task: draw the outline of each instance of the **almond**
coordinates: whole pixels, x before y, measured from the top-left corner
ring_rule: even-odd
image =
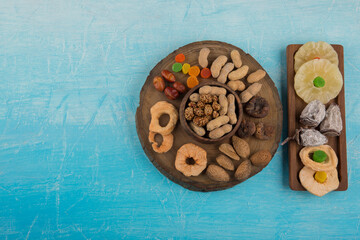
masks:
[[[240,158],[236,153],[234,149],[230,144],[226,143],[220,145],[219,150],[226,155],[235,160],[240,160]]]
[[[206,171],[207,176],[211,179],[215,181],[219,181],[226,182],[230,180],[230,176],[229,175],[224,169],[219,166],[212,164],[213,165],[209,165]]]
[[[238,180],[243,180],[249,177],[251,173],[251,164],[250,160],[246,159],[239,165],[235,173],[235,178]]]
[[[272,157],[271,153],[267,150],[261,150],[252,155],[250,159],[253,165],[260,167],[265,167],[270,161]]]
[[[233,163],[231,159],[226,156],[222,154],[220,155],[216,158],[216,161],[219,165],[227,170],[233,171],[235,168]]]
[[[235,150],[238,155],[243,158],[248,158],[250,154],[250,147],[248,143],[244,140],[236,136],[233,136],[232,138],[232,142]]]

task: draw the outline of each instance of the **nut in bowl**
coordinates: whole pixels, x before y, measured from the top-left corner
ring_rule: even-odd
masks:
[[[243,116],[243,108],[238,94],[225,84],[213,81],[206,81],[193,88],[186,94],[182,100],[179,111],[181,125],[186,132],[197,140],[203,143],[216,143],[233,136],[239,127]]]

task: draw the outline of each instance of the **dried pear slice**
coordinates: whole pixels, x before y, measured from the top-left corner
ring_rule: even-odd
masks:
[[[315,195],[321,197],[330,192],[337,189],[339,185],[338,173],[335,167],[334,169],[325,172],[326,174],[326,180],[322,183],[316,180],[315,177],[316,171],[306,166],[305,167],[301,169],[299,175],[300,181],[302,185],[306,190]]]
[[[295,72],[297,72],[302,65],[307,62],[314,59],[326,59],[337,66],[339,61],[338,56],[336,52],[331,45],[325,42],[321,41],[317,42],[308,42],[301,46],[296,53],[294,57],[295,62],[294,65]]]
[[[302,99],[307,103],[317,99],[321,101],[324,104],[328,103],[329,101],[337,96],[341,90],[343,85],[343,78],[337,66],[333,64],[329,61],[325,59],[314,59],[303,64],[297,72],[295,76],[294,83],[294,87],[297,94]],[[318,83],[324,81],[324,84],[320,84]]]

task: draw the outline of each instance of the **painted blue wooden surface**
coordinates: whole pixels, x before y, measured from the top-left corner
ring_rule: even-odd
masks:
[[[359,239],[360,213],[360,140],[359,135],[360,103],[360,1],[264,1],[143,1],[139,0],[125,1],[72,0],[54,1],[38,0],[8,1],[2,0],[0,6],[0,239],[112,239],[116,238],[240,239],[248,238],[273,239]],[[191,192],[173,183],[159,173],[143,153],[135,129],[135,111],[138,104],[140,89],[151,69],[165,56],[177,48],[190,42],[209,39],[224,41],[238,46],[255,57],[275,82],[286,110],[286,66],[285,49],[288,44],[322,40],[343,45],[345,50],[345,75],[349,189],[345,192],[334,192],[320,199],[307,193],[291,191],[288,186],[287,147],[281,147],[268,167],[260,174],[244,183],[226,191],[207,193]],[[287,133],[287,121],[285,116],[283,138]]]

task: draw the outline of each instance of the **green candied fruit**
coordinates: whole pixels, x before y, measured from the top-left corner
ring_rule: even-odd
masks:
[[[319,77],[316,77],[313,81],[314,86],[318,88],[321,88],[325,86],[325,81],[322,77],[318,76]]]
[[[313,161],[320,163],[324,162],[327,158],[327,156],[325,152],[321,150],[318,150],[313,153],[313,158],[312,156]]]
[[[182,68],[182,64],[180,63],[174,63],[172,66],[172,70],[175,72],[180,72]]]

